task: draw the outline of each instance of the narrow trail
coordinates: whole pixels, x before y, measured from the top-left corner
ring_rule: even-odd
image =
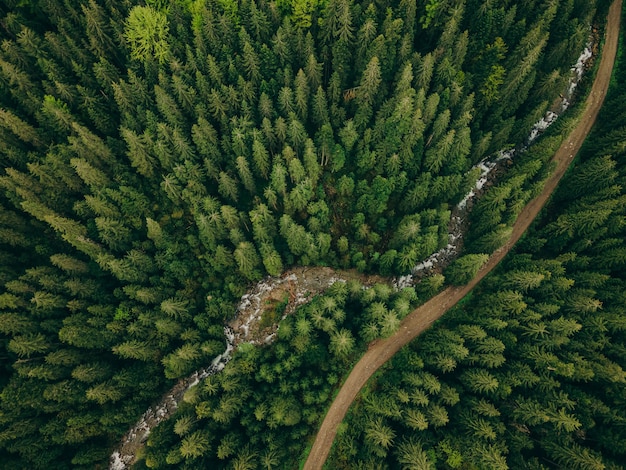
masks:
[[[424,331],[475,287],[504,257],[525,232],[548,200],[590,131],[597,117],[607,92],[617,51],[622,5],[622,0],[615,0],[611,6],[608,14],[603,51],[595,80],[586,102],[584,111],[577,126],[562,144],[555,154],[552,161],[556,163],[556,168],[545,184],[543,192],[525,206],[514,225],[512,235],[506,244],[491,255],[488,261],[481,269],[475,278],[466,285],[457,287],[449,287],[409,314],[402,322],[398,331],[389,338],[372,342],[369,348],[350,373],[324,418],[304,466],[305,470],[321,469],[328,456],[339,426],[356,396],[371,376],[399,350]]]

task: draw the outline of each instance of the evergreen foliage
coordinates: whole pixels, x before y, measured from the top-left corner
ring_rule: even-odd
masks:
[[[351,410],[328,464],[332,468],[544,468],[600,469],[622,468],[626,457],[624,391],[626,376],[623,294],[625,290],[624,259],[621,255],[624,233],[624,149],[616,146],[623,131],[623,116],[618,105],[624,98],[625,52],[622,48],[613,84],[595,130],[585,144],[576,165],[557,190],[543,217],[496,271],[484,279],[468,299],[393,358],[387,370],[371,382]],[[512,187],[506,182],[494,188],[478,203],[477,210],[486,210]],[[387,447],[371,442],[383,429],[386,436],[394,436]]]
[[[6,468],[56,469],[100,467],[124,432],[166,388],[222,352],[223,322],[233,314],[233,304],[253,281],[293,265],[326,265],[399,275],[445,244],[451,205],[459,201],[476,177],[468,168],[488,153],[518,142],[530,114],[544,111],[585,42],[587,28],[601,2],[540,1],[499,4],[474,0],[412,2],[246,0],[148,1],[109,0],[28,2],[9,0],[0,5],[0,329],[0,460]],[[378,293],[366,302],[336,286],[335,307],[301,313],[281,326],[281,339],[275,346],[239,352],[231,372],[207,381],[178,418],[154,433],[145,464],[151,467],[225,461],[240,469],[293,456],[316,424],[338,378],[369,339],[392,333],[415,300],[410,291],[391,296]],[[626,258],[618,242],[622,223],[613,214],[621,208],[619,171],[591,207],[567,214],[550,229],[550,242],[588,250],[597,240],[599,267],[563,305],[563,312],[577,316],[610,311],[611,302],[593,290],[614,282],[612,274]],[[452,418],[445,408],[458,399],[434,374],[419,372],[413,393],[426,409],[413,411],[411,426],[444,428]],[[431,458],[420,439],[405,438],[382,418],[375,417],[367,445],[379,453],[426,463]],[[447,368],[475,359],[482,369],[480,392],[489,401],[508,383],[491,372],[503,352],[489,342],[490,352],[458,351],[439,360]],[[509,281],[513,293],[550,289],[562,295],[571,278],[521,265]],[[504,224],[515,210],[502,208],[502,201],[521,192],[526,179],[543,170],[542,161],[531,158],[518,180],[485,205],[484,214],[499,212]],[[594,460],[598,451],[570,445],[564,435],[553,457],[559,462]],[[564,404],[549,415],[563,432],[585,425]],[[533,357],[565,373],[572,368],[541,349]],[[499,463],[503,450],[489,442],[475,452]],[[561,328],[564,343],[579,330],[566,319],[550,328]],[[594,347],[607,378],[617,371],[607,355]],[[488,437],[490,421],[466,417]],[[586,167],[590,178],[615,164]],[[483,252],[500,240],[477,238]],[[619,155],[619,135],[614,136],[610,154]],[[602,338],[591,335],[588,341],[601,347]],[[313,373],[323,363],[333,372]],[[453,459],[455,449],[439,445]]]
[[[188,392],[178,414],[179,418],[168,421],[157,428],[148,441],[146,463],[152,468],[164,468],[173,463],[198,467],[225,468],[235,467],[243,455],[271,456],[276,465],[293,463],[293,458],[303,452],[305,443],[303,439],[320,420],[333,397],[333,391],[348,365],[364,352],[367,340],[358,334],[370,324],[383,331],[390,315],[397,315],[392,306],[404,302],[413,305],[416,298],[413,288],[390,294],[386,285],[377,285],[366,290],[358,282],[347,286],[340,281],[331,286],[327,294],[317,297],[280,324],[276,342],[269,348],[258,348],[249,344],[241,345],[223,372],[207,378],[198,389]],[[382,427],[372,434],[372,441],[384,447],[392,444],[386,428]]]

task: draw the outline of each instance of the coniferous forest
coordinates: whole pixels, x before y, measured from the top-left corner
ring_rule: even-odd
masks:
[[[626,53],[622,48],[607,101],[574,169],[564,179],[541,218],[495,273],[486,278],[465,302],[446,315],[437,325],[402,351],[368,387],[352,411],[335,448],[330,468],[513,468],[622,469],[626,460],[626,318],[624,311],[626,286],[625,211],[626,207],[624,149],[624,85],[626,81]]]
[[[103,468],[122,435],[164,391],[224,351],[224,323],[234,315],[236,303],[253,283],[297,265],[326,266],[388,276],[401,275],[447,243],[451,211],[479,178],[472,166],[493,152],[520,144],[567,85],[571,66],[607,14],[608,0],[482,1],[475,0],[377,1],[337,0],[87,0],[4,0],[0,10],[0,467],[10,469]],[[360,396],[336,442],[330,468],[527,468],[618,469],[626,459],[624,296],[626,279],[623,91],[626,61],[621,59],[598,128],[543,217],[509,258],[470,298],[392,360]],[[391,334],[411,308],[434,293],[444,280],[441,275],[399,292],[382,283],[366,290],[356,281],[336,284],[281,322],[276,341],[268,346],[241,345],[225,369],[189,391],[175,416],[152,431],[136,468],[296,468],[345,373],[373,339]],[[496,248],[511,223],[549,171],[548,159],[564,123],[523,155],[474,207],[465,250],[477,259]],[[444,273],[453,281],[466,275],[453,266]]]

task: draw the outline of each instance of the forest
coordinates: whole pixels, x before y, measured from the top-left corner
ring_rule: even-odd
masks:
[[[293,266],[327,266],[389,276],[401,275],[447,243],[451,211],[479,178],[472,166],[493,152],[523,144],[533,123],[540,119],[567,85],[570,67],[605,17],[609,1],[347,0],[85,0],[6,0],[0,6],[0,457],[4,469],[102,468],[124,433],[162,392],[224,351],[224,323],[235,315],[235,304],[253,283]],[[395,359],[360,398],[338,440],[331,468],[620,468],[624,447],[624,266],[623,125],[621,85],[626,73],[622,59],[602,122],[541,222],[500,269],[471,298]],[[399,291],[381,283],[365,290],[358,282],[338,283],[280,323],[276,342],[267,347],[241,345],[226,368],[188,392],[177,414],[152,432],[135,468],[295,468],[341,380],[372,339],[391,335],[403,317],[447,282],[463,282],[473,265],[500,244],[509,225],[549,172],[550,150],[568,125],[560,124],[521,157],[473,209],[465,256],[440,275]]]
[[[626,412],[624,388],[626,381],[626,319],[624,309],[626,272],[625,225],[624,110],[622,104],[626,79],[626,53],[622,47],[606,104],[573,169],[561,184],[544,214],[505,262],[464,301],[409,347],[405,348],[369,385],[351,411],[327,468],[514,468],[621,469],[626,461]],[[507,188],[509,177],[494,189]],[[503,202],[499,212],[505,212],[508,204]]]

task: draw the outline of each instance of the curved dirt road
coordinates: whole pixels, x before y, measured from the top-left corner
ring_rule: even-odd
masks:
[[[304,466],[305,470],[321,469],[327,458],[339,425],[356,396],[371,376],[400,349],[426,329],[462,298],[500,262],[531,224],[554,190],[594,124],[607,92],[617,50],[622,4],[622,0],[616,0],[610,8],[606,27],[605,42],[597,75],[585,105],[585,109],[578,125],[563,143],[552,159],[557,165],[553,173],[546,182],[542,193],[526,205],[513,227],[513,231],[509,241],[492,255],[473,280],[465,286],[449,287],[409,314],[402,322],[397,332],[387,339],[375,341],[355,366],[343,385],[327,413]]]

